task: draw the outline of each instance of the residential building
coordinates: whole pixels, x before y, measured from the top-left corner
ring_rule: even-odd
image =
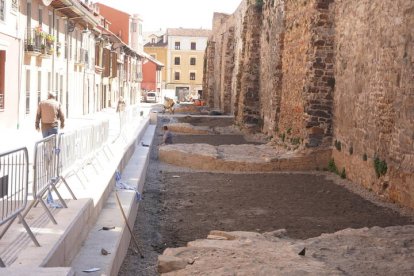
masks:
[[[21,82],[20,65],[24,61],[24,56],[21,45],[22,36],[17,28],[19,21],[19,1],[2,1],[2,6],[0,12],[0,127],[14,128],[18,127],[19,121],[18,119],[24,112],[19,105],[20,98],[22,95],[18,93]]]
[[[157,92],[157,95],[160,96],[160,94],[162,86],[162,70],[164,66],[161,62],[155,59],[147,54],[143,66],[143,78],[141,86],[144,91],[153,91]]]
[[[128,103],[133,104],[139,100],[144,55],[135,51],[109,30],[108,21],[99,13],[99,6],[87,0],[23,0],[19,1],[2,1],[0,12],[0,128],[12,128],[33,127],[38,104],[42,100],[46,98],[49,91],[55,92],[66,116],[74,117],[97,112],[104,108],[115,106],[118,97],[122,94]]]
[[[202,94],[203,67],[204,53],[207,45],[207,41],[211,31],[204,29],[169,28],[166,32],[165,36],[148,36],[149,41],[144,48],[147,53],[161,61],[162,52],[166,47],[166,58],[164,62],[165,66],[165,84],[164,89],[170,89],[174,90],[176,96],[179,101],[184,101],[189,99],[190,97],[195,98]]]
[[[57,99],[62,105],[66,115],[77,116],[95,112],[94,84],[96,80],[94,65],[95,34],[91,32],[99,23],[91,12],[84,8],[80,1],[54,1],[22,0],[20,9],[21,13],[19,25],[21,35],[24,39],[24,57],[21,66],[21,75],[22,79],[20,93],[26,100],[19,103],[19,109],[23,111],[19,120],[23,124],[33,124],[38,103],[47,97],[49,90],[57,93]]]
[[[97,3],[100,14],[105,18],[105,33],[120,39],[114,42],[113,48],[118,50],[118,57],[121,81],[117,83],[115,79],[111,86],[115,88],[119,86],[119,95],[121,95],[130,103],[135,103],[139,100],[141,92],[142,70],[142,64],[144,57],[142,31],[142,20],[137,14],[132,15],[101,3]]]
[[[148,41],[147,42],[144,46],[144,51],[154,59],[158,60],[160,62],[165,65],[167,64],[168,48],[167,37],[164,31],[162,34],[152,33],[147,36],[146,36],[144,41]],[[166,70],[166,66],[162,66],[164,67],[161,70],[161,89],[165,89],[167,81]]]

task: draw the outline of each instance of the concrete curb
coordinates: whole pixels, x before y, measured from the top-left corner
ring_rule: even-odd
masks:
[[[99,275],[117,275],[127,251],[131,237],[116,201],[115,191],[112,191],[96,223],[90,232],[82,248],[71,265],[77,275],[82,275],[83,270],[93,267],[100,268]],[[141,139],[136,140],[139,144],[124,170],[122,174],[122,182],[137,188],[140,193],[142,193],[147,168],[149,160],[149,155],[150,147],[144,147],[140,143],[151,146],[156,127],[150,124]],[[119,190],[118,193],[122,207],[128,219],[129,225],[133,228],[138,209],[139,201],[136,200],[136,196],[134,191],[124,190]],[[116,227],[108,231],[99,230],[103,227]],[[101,249],[104,249],[110,253],[109,255],[101,255]]]

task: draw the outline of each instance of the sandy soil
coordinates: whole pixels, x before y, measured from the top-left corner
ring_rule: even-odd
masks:
[[[385,202],[362,188],[336,176],[325,172],[295,173],[229,174],[194,171],[169,165],[159,162],[157,157],[158,147],[154,146],[151,153],[150,162],[143,194],[143,200],[140,204],[134,232],[145,258],[142,259],[132,253],[131,245],[120,271],[119,275],[158,275],[156,268],[157,258],[165,248],[185,246],[187,242],[199,239],[204,239],[211,230],[268,232],[283,228],[287,230],[289,237],[304,239],[316,237],[324,233],[332,233],[342,229],[378,226],[408,225],[413,223],[413,218],[410,210],[406,210]],[[174,135],[174,143],[242,144],[247,142],[242,136],[228,135]],[[159,144],[162,134],[159,126],[153,144]],[[216,124],[213,119],[205,124]],[[161,124],[166,123],[165,119],[160,118]],[[198,120],[195,124],[203,125],[203,122]],[[191,118],[186,118],[187,122],[191,122]]]

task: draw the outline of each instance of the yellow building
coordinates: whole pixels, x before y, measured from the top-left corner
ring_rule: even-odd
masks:
[[[155,59],[164,64],[166,64],[167,60],[167,51],[168,49],[166,40],[164,35],[159,36],[155,34],[152,34],[146,38],[148,42],[144,45],[144,51]],[[164,66],[161,71],[162,71],[162,89],[165,89],[166,81],[167,81],[166,76],[166,70]]]
[[[200,29],[169,28],[164,35],[160,36],[152,35],[148,36],[148,42],[144,47],[144,51],[154,57],[165,65],[163,73],[163,88],[169,90],[175,91],[175,95],[179,101],[185,101],[191,98],[198,98],[202,93],[203,67],[204,54],[207,45],[207,41],[211,31],[212,30]]]

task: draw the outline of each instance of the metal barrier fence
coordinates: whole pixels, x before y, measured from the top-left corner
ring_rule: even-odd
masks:
[[[60,154],[58,162],[58,176],[65,182],[65,178],[73,174],[77,177],[79,181],[83,184],[82,180],[78,173],[80,171],[82,172],[84,177],[88,180],[87,175],[83,173],[83,169],[87,164],[91,164],[97,173],[98,171],[95,166],[94,161],[97,154],[102,150],[109,161],[109,157],[105,149],[108,148],[109,128],[109,121],[105,121],[100,124],[86,127],[70,133],[61,133],[59,136],[59,144]]]
[[[26,148],[21,148],[1,154],[0,155],[0,225],[6,224],[0,234],[0,239],[2,238],[16,218],[18,217],[32,240],[36,246],[40,246],[40,245],[25,220],[21,213],[23,212],[26,207],[28,196],[28,180],[29,174],[28,153]],[[0,266],[4,267],[5,266],[2,260],[0,258]]]
[[[43,198],[47,191],[49,193],[53,190],[58,197],[63,207],[67,208],[67,206],[56,187],[59,181],[57,166],[58,155],[60,151],[56,146],[56,139],[57,135],[52,135],[39,141],[35,144],[34,157],[34,163],[33,168],[34,172],[33,191],[34,200],[24,214],[24,218],[32,207],[40,203],[41,203],[50,219],[55,225],[57,223],[45,202]]]

